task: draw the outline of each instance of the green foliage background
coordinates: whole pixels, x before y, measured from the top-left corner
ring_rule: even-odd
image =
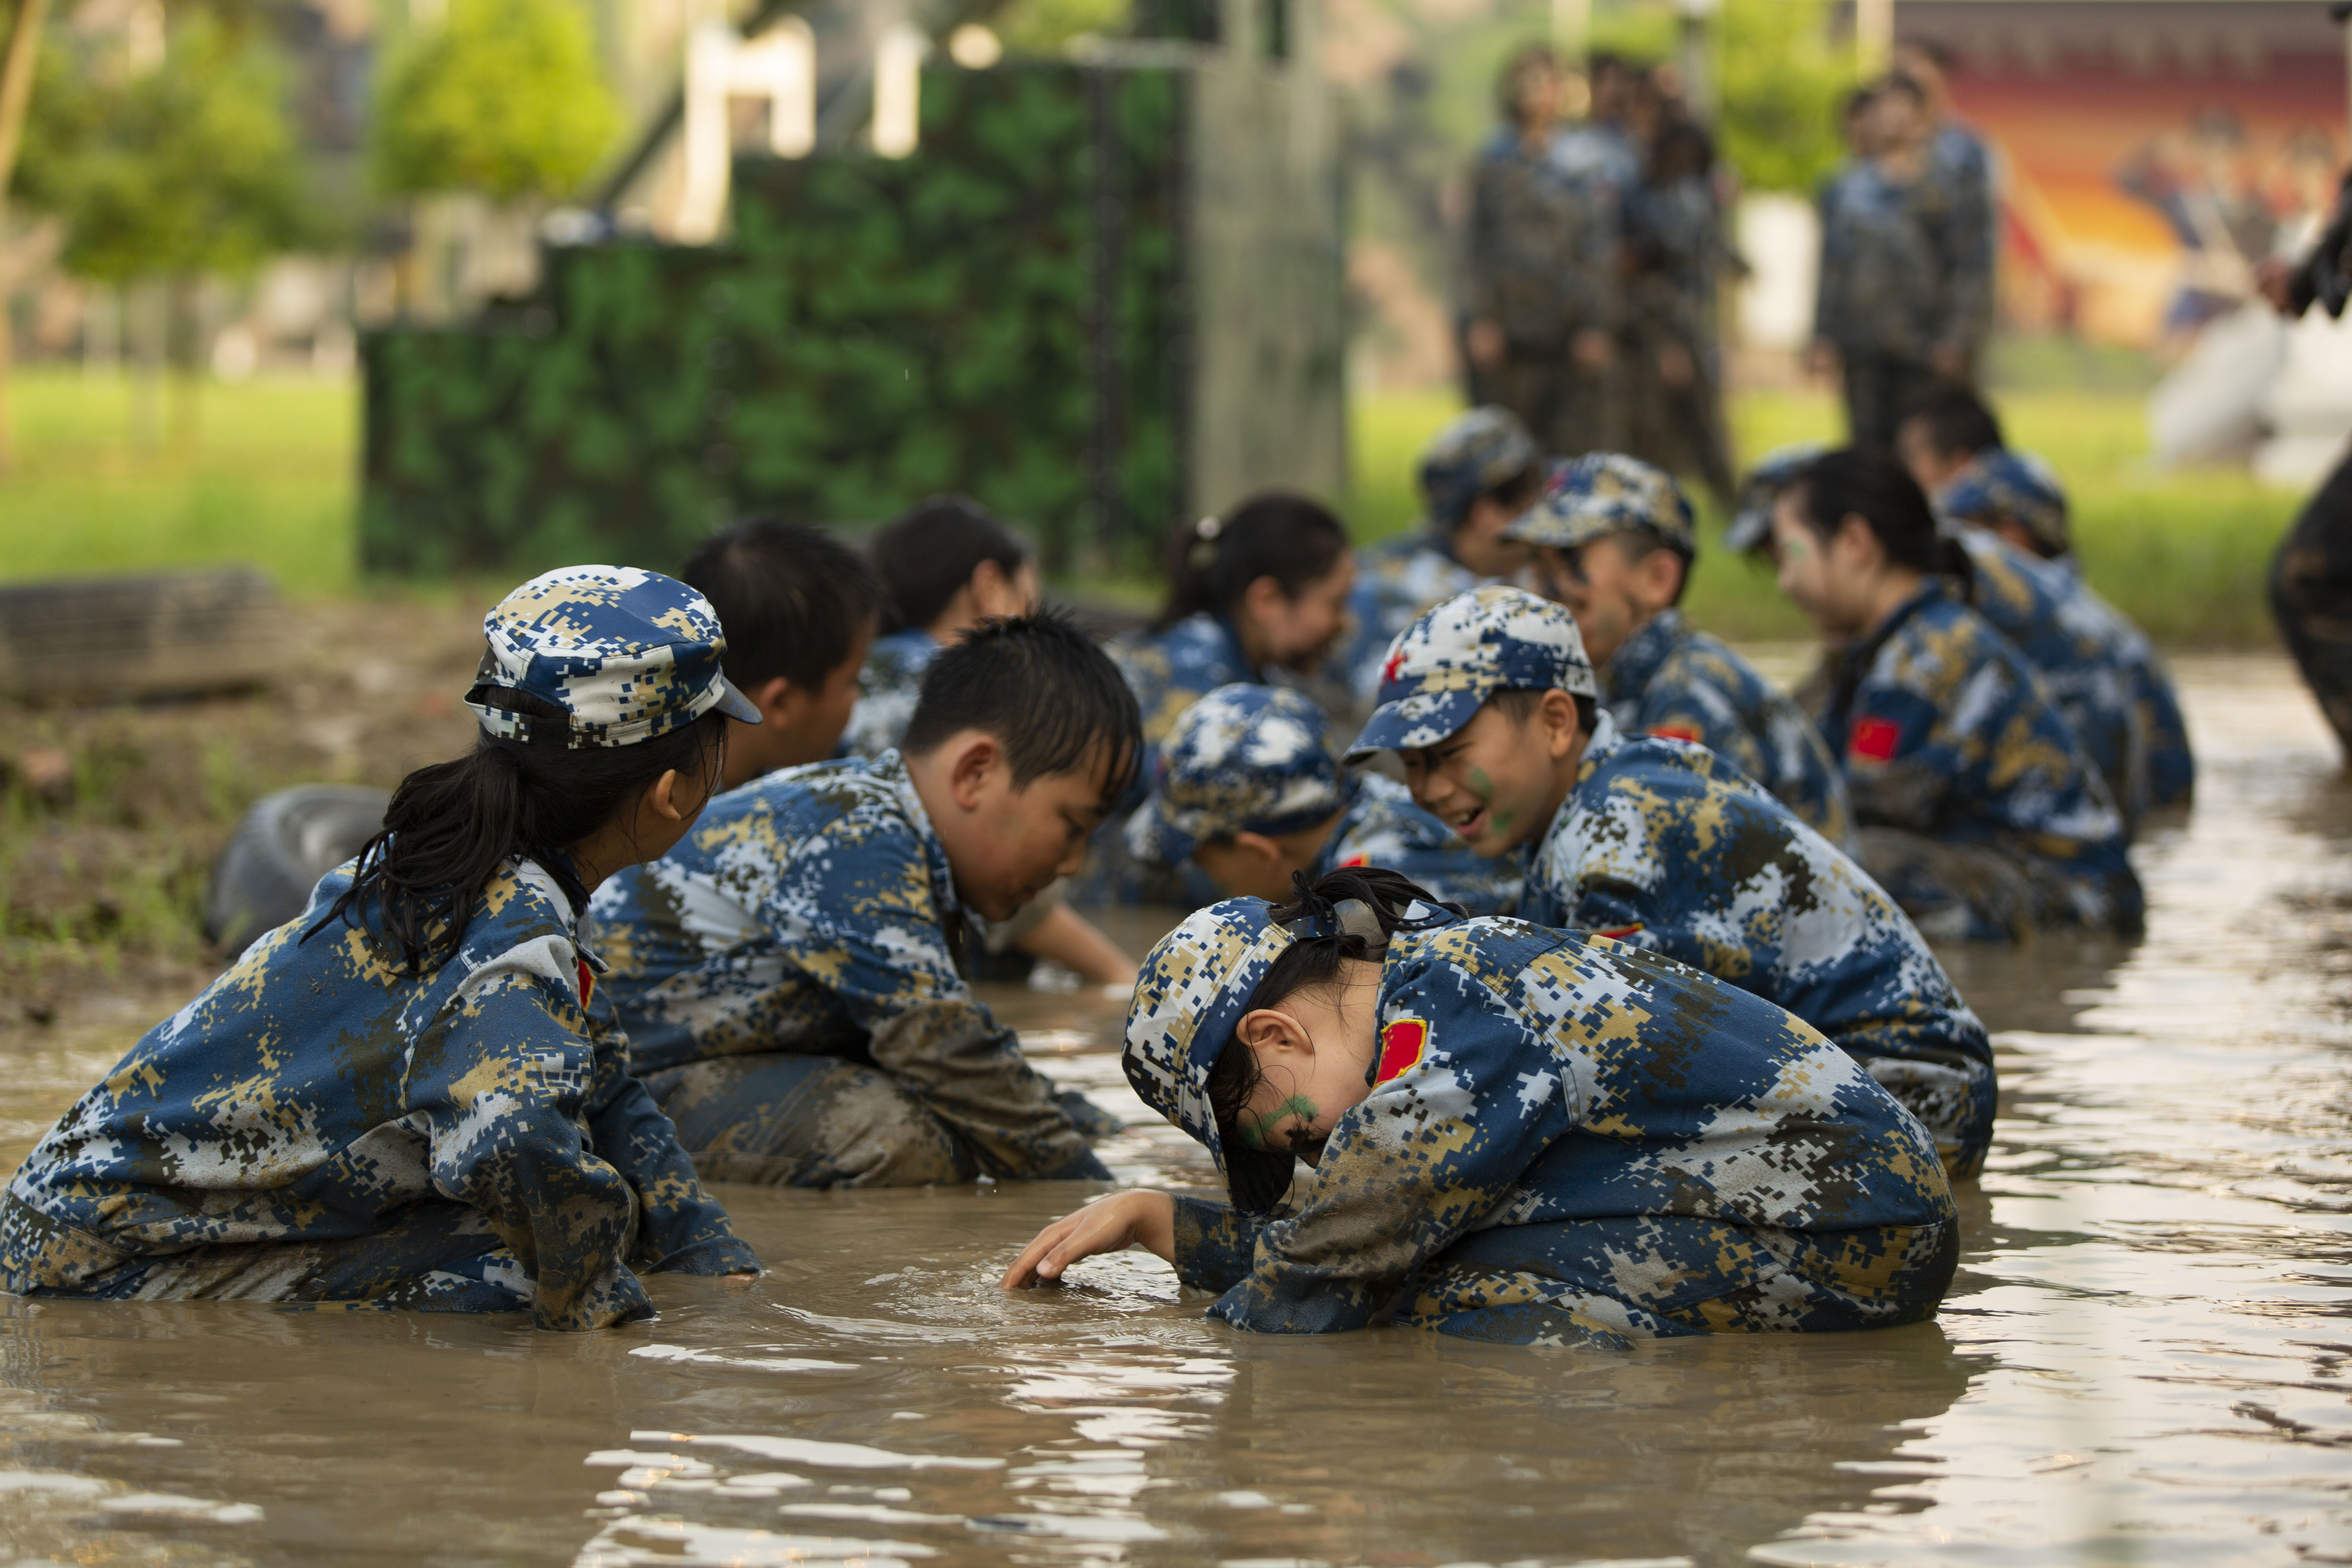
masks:
[[[405,195],[471,191],[500,202],[566,196],[582,184],[611,148],[621,128],[620,110],[598,65],[588,19],[572,0],[453,0],[443,25],[412,37],[379,75],[373,154],[375,183],[385,193]]]
[[[884,517],[936,490],[961,489],[1031,529],[1053,567],[1139,562],[1179,509],[1176,216],[1181,92],[1168,72],[1095,72],[1044,64],[926,77],[921,152],[899,162],[864,157],[738,161],[732,239],[704,250],[633,243],[553,251],[541,293],[528,305],[457,331],[394,330],[363,338],[366,426],[361,538],[366,565],[409,574],[536,570],[571,559],[604,559],[671,569],[713,525],[753,510],[840,521]],[[1128,223],[1114,252],[1118,496],[1106,517],[1091,494],[1097,382],[1092,335],[1097,157],[1107,144]]]

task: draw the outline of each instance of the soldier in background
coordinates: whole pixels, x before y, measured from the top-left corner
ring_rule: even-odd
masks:
[[[1670,472],[1697,475],[1727,510],[1737,497],[1722,404],[1717,296],[1717,268],[1738,264],[1725,240],[1713,141],[1700,126],[1677,117],[1664,117],[1650,144],[1640,178],[1629,190],[1624,202],[1625,262],[1624,369],[1627,407],[1627,451]]]
[[[1890,451],[1900,414],[1940,380],[1961,381],[1970,375],[1972,346],[1986,310],[1987,278],[1976,263],[1982,246],[1950,184],[1935,174],[1932,157],[1933,131],[1923,90],[1906,76],[1881,80],[1849,108],[1849,130],[1858,132],[1856,156],[1829,183],[1822,200],[1822,249],[1812,362],[1817,374],[1836,369],[1842,379],[1853,446]]]
[[[1501,405],[1519,416],[1549,453],[1569,454],[1615,444],[1611,379],[1619,303],[1616,275],[1618,189],[1608,172],[1614,163],[1558,126],[1566,79],[1550,50],[1533,47],[1514,56],[1502,73],[1498,94],[1507,122],[1488,143],[1475,165],[1466,251],[1469,304],[1465,345],[1475,401]]]
[[[1982,139],[1956,114],[1948,89],[1949,50],[1930,40],[1909,39],[1896,45],[1894,61],[1896,71],[1920,87],[1930,124],[1929,174],[1950,191],[1956,226],[1965,248],[1957,259],[1962,277],[1965,340],[1960,363],[1941,373],[1956,380],[1971,381],[1992,324],[1993,282],[1999,236],[1998,212],[1990,153]]]

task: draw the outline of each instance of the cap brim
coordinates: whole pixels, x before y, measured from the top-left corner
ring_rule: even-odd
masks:
[[[1197,840],[1171,823],[1160,808],[1159,796],[1155,794],[1131,814],[1125,830],[1125,841],[1130,858],[1140,864],[1155,867],[1174,867],[1190,858]]]
[[[1760,549],[1769,536],[1772,521],[1772,511],[1768,508],[1749,507],[1737,512],[1726,529],[1723,539],[1724,547],[1735,554],[1746,554]]]
[[[729,679],[722,676],[719,679],[721,694],[715,709],[728,717],[746,723],[758,724],[763,722],[763,716],[760,709]]]
[[[1421,695],[1381,704],[1346,752],[1346,761],[1354,764],[1381,752],[1411,750],[1433,745],[1458,731],[1475,718],[1489,694],[1482,690],[1458,690]]]

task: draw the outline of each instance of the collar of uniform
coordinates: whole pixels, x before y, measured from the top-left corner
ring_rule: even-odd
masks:
[[[1569,808],[1576,789],[1583,787],[1601,765],[1622,742],[1623,738],[1610,713],[1605,709],[1598,711],[1593,729],[1579,763],[1575,784],[1541,836],[1525,850],[1525,863],[1531,872],[1543,862],[1549,847],[1570,816]]]
[[[1253,683],[1265,684],[1264,672],[1248,656],[1237,632],[1224,617],[1202,612],[1197,618],[1206,622],[1215,637],[1220,638],[1234,668],[1246,672],[1245,679]]]
[[[866,764],[869,776],[890,788],[920,842],[942,925],[950,925],[961,911],[954,884],[952,868],[929,814],[913,784],[903,756],[895,747]]]
[[[1660,611],[1625,639],[1600,673],[1601,686],[1601,701],[1612,705],[1638,697],[1645,689],[1681,637],[1683,623],[1678,607],[1670,606]]]
[[[513,863],[516,880],[537,894],[566,933],[578,954],[595,974],[607,973],[607,964],[587,946],[588,928],[583,910],[574,909],[562,888],[562,879],[536,857],[519,857]]]

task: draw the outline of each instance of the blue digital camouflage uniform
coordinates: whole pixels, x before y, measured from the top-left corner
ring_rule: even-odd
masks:
[[[1265,673],[1251,663],[1229,623],[1202,611],[1160,630],[1113,640],[1108,650],[1139,700],[1145,742],[1134,784],[1119,808],[1097,832],[1089,845],[1087,862],[1069,897],[1075,904],[1158,902],[1194,906],[1215,900],[1218,891],[1203,874],[1188,866],[1160,874],[1136,864],[1129,854],[1123,832],[1127,816],[1140,803],[1157,772],[1160,749],[1180,717],[1206,692],[1226,684],[1263,684]]]
[[[2158,807],[2184,805],[2193,796],[2195,768],[2185,721],[2168,672],[2143,632],[2084,583],[2072,546],[2069,510],[2063,489],[2046,465],[2026,454],[1994,448],[1973,457],[1935,497],[1938,511],[1954,521],[1991,526],[2012,521],[2026,529],[2041,556],[2027,563],[2058,604],[2061,623],[2078,641],[2101,650],[2106,661],[2120,668],[2137,715],[2146,754],[2146,803]]]
[[[2136,935],[2144,916],[2143,894],[2126,856],[2122,816],[2025,658],[1940,577],[1929,581],[1847,657],[1823,693],[1817,722],[1843,760],[1860,831],[1861,861],[1929,933],[2021,941],[2041,928],[2067,927]]]
[[[1242,1329],[1273,1332],[1344,1331],[1381,1320],[1486,1341],[1626,1348],[1635,1339],[1725,1331],[1833,1331],[1914,1322],[1934,1315],[1956,1266],[1957,1220],[1947,1180],[1923,1129],[1841,1052],[1787,1012],[1680,964],[1605,939],[1489,917],[1395,934],[1381,962],[1370,1094],[1338,1120],[1298,1207],[1252,1215],[1204,1198],[1176,1199],[1175,1267],[1185,1284],[1222,1292],[1211,1314]],[[1139,1096],[1224,1161],[1205,1079],[1272,959],[1294,940],[1256,900],[1236,900],[1191,916],[1148,959],[1129,1018],[1124,1065]]]
[[[898,748],[917,706],[923,672],[941,646],[922,627],[908,627],[875,638],[859,676],[859,695],[843,735],[838,755],[872,759]]]
[[[1678,608],[1669,607],[1644,623],[1614,652],[1599,674],[1600,700],[1624,732],[1670,735],[1707,746],[1733,763],[1833,842],[1846,842],[1851,826],[1843,778],[1809,717],[1723,642],[1687,626]],[[1692,510],[1677,482],[1658,468],[1619,454],[1590,454],[1559,467],[1536,505],[1506,533],[1538,547],[1574,552],[1613,532],[1639,533],[1679,552],[1687,565],[1696,558],[1696,542]]]
[[[1130,855],[1146,866],[1172,866],[1189,858],[1198,843],[1246,832],[1276,837],[1329,825],[1307,872],[1310,881],[1340,866],[1377,866],[1398,871],[1434,895],[1480,913],[1507,912],[1518,900],[1519,868],[1508,860],[1477,856],[1440,820],[1412,804],[1403,786],[1379,775],[1350,775],[1332,755],[1325,715],[1305,696],[1285,689],[1234,684],[1212,691],[1180,719],[1162,751],[1151,795],[1129,819],[1125,836]]]
[[[1971,351],[1979,336],[1990,277],[1976,265],[1981,247],[1952,185],[1931,170],[1914,180],[1897,180],[1873,160],[1851,161],[1825,185],[1821,202],[1822,251],[1814,320],[1816,334],[1835,344],[1842,361],[1852,440],[1855,446],[1889,449],[1904,408],[1934,381],[1928,356],[1939,345]]]
[[[1465,523],[1479,495],[1513,484],[1543,463],[1542,453],[1517,417],[1500,406],[1473,409],[1451,421],[1435,435],[1419,457],[1416,477],[1427,513],[1423,531],[1360,551],[1349,609],[1352,627],[1334,665],[1353,698],[1368,709],[1377,690],[1380,668],[1390,643],[1418,616],[1443,601],[1488,582],[1455,561],[1450,542],[1453,533]]]
[[[1589,740],[1573,785],[1544,837],[1530,847],[1519,915],[1542,925],[1598,931],[1666,955],[1787,1008],[1843,1048],[1927,1126],[1956,1174],[1972,1174],[1981,1163],[1995,1114],[1996,1079],[1988,1036],[1909,920],[1858,865],[1714,752],[1678,739],[1622,735],[1604,713]],[[1429,744],[1465,724],[1493,690],[1507,686],[1576,689],[1592,679],[1571,620],[1556,605],[1536,616],[1500,591],[1444,607],[1401,643],[1381,708],[1356,747]]]
[[[1484,146],[1473,169],[1465,249],[1469,315],[1499,327],[1507,344],[1505,363],[1475,370],[1479,402],[1504,405],[1520,418],[1545,451],[1563,454],[1617,445],[1610,376],[1574,365],[1570,352],[1574,335],[1586,330],[1614,332],[1622,308],[1617,267],[1620,195],[1627,170],[1622,159],[1597,153],[1598,142],[1584,132],[1556,130],[1540,149],[1530,150],[1516,127],[1504,127]]]
[[[950,937],[963,919],[947,857],[898,753],[873,761],[849,760],[781,770],[720,796],[669,856],[607,880],[591,904],[619,1014],[630,1027],[636,1066],[707,1177],[785,1185],[907,1185],[994,1178],[1103,1179],[1108,1176],[1047,1081],[1023,1059],[1014,1031],[997,1023],[958,973]]]
[[[304,915],[264,937],[175,1016],[154,1028],[46,1135],[10,1184],[0,1217],[0,1283],[16,1292],[148,1300],[208,1297],[478,1311],[530,1310],[541,1329],[588,1330],[651,1314],[637,1271],[730,1272],[759,1267],[698,1181],[668,1123],[628,1069],[628,1045],[593,976],[602,966],[578,935],[577,877],[559,851],[509,862],[473,897],[457,952],[422,975],[408,975],[373,900],[325,924],[361,861],[322,878]],[[467,700],[491,735],[524,741],[553,722],[570,748],[627,745],[690,723],[713,709],[752,721],[759,714],[720,673],[725,644],[709,604],[679,583],[633,568],[577,567],[545,574],[516,590],[487,616],[481,677]],[[560,721],[504,707],[496,688],[518,689],[562,714]]]

